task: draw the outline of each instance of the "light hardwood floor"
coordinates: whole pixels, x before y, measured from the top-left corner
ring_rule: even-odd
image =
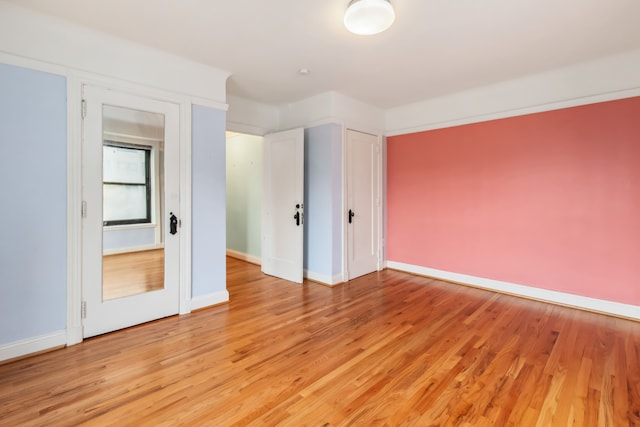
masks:
[[[180,317],[173,317],[87,340],[82,344],[0,366],[0,425],[105,425],[312,426],[371,425],[550,426],[640,426],[640,323],[511,297],[391,271],[371,274],[332,289],[312,283],[297,285],[262,275],[258,267],[228,258],[228,287],[232,302]]]
[[[108,300],[142,293],[164,288],[164,249],[151,250],[110,255],[103,256],[103,299]]]

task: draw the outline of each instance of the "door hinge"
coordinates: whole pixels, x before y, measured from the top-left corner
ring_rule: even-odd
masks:
[[[86,100],[84,99],[82,99],[81,104],[81,117],[84,119],[86,116]]]
[[[82,319],[86,319],[87,313],[87,306],[86,301],[82,301],[81,306],[81,317]]]
[[[86,218],[87,210],[87,205],[86,201],[82,201],[81,206],[81,216],[82,218]]]

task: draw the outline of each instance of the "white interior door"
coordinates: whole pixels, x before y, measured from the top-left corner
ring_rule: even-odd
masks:
[[[140,97],[98,87],[83,86],[84,109],[82,152],[83,210],[82,254],[83,336],[89,337],[179,313],[179,238],[178,226],[180,193],[179,170],[179,105]]]
[[[379,183],[379,155],[378,140],[376,136],[347,129],[346,137],[347,223],[347,266],[348,280],[378,270],[378,247],[380,198]]]
[[[301,284],[303,280],[304,177],[304,130],[300,128],[287,131],[266,135],[263,142],[263,193],[262,226],[263,239],[262,244],[262,272]]]

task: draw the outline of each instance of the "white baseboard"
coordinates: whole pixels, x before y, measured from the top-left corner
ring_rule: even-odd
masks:
[[[103,250],[103,255],[113,255],[126,253],[146,251],[151,250],[160,249],[164,248],[164,244],[154,244],[150,245],[146,245],[127,247],[123,248],[111,249]]]
[[[81,343],[83,340],[83,330],[82,326],[79,327],[67,328],[66,333],[66,346],[70,346]]]
[[[255,264],[260,265],[261,265],[261,259],[262,258],[251,255],[239,252],[234,250],[228,249],[226,251],[227,256],[229,256],[235,258]]]
[[[196,310],[207,307],[222,303],[229,301],[229,294],[227,290],[193,298],[190,302],[190,310]]]
[[[343,278],[341,274],[333,276],[330,276],[317,273],[308,270],[304,270],[304,277],[310,280],[331,286],[333,286],[344,282]]]
[[[0,361],[2,361],[16,358],[61,346],[65,346],[67,342],[67,335],[66,331],[59,331],[53,333],[6,344],[0,346]]]
[[[304,270],[303,274],[305,278],[317,282],[331,286],[345,282],[341,274],[333,276],[330,276],[321,274],[306,270]],[[252,263],[257,265],[261,265],[261,258],[255,256],[240,252],[231,249],[227,249],[226,254],[231,257]]]
[[[631,305],[554,291],[473,276],[434,269],[391,261],[386,262],[388,268],[458,283],[512,295],[561,305],[636,320],[640,320],[640,306]]]

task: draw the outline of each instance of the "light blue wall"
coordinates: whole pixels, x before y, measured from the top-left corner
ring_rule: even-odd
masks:
[[[0,244],[0,345],[65,330],[66,325],[67,239],[67,174],[66,77],[0,64],[0,195],[0,209],[2,221]]]
[[[226,140],[226,112],[202,106],[194,105],[192,109],[192,297],[203,296],[226,290],[226,187],[225,180],[226,156],[225,152]]]
[[[307,271],[326,276],[331,277],[341,272],[342,256],[341,222],[342,202],[342,126],[337,124],[327,124],[305,129],[305,224],[304,267]]]
[[[103,231],[103,250],[107,251],[112,250],[150,246],[156,245],[155,227],[147,227],[141,228],[135,227],[137,228],[115,229],[107,229]]]
[[[245,254],[261,258],[261,240],[262,186],[263,138],[259,136],[247,135],[237,135],[227,139],[227,172],[227,248]]]

